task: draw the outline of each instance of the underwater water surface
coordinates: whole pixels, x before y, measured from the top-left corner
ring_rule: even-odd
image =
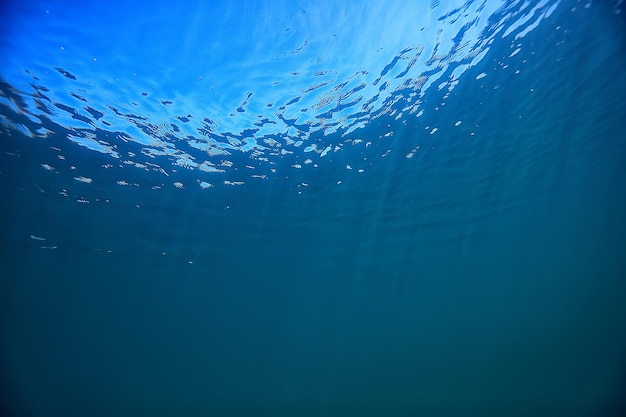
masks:
[[[181,415],[204,416],[489,416],[620,416],[626,411],[626,117],[626,35],[623,1],[512,1],[218,2],[197,0],[176,3],[131,1],[106,3],[63,1],[4,2],[0,9],[0,394],[2,415],[37,416]]]

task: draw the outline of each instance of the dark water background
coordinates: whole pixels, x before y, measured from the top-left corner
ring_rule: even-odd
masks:
[[[396,133],[386,142],[374,141],[383,154],[391,143],[392,153],[378,159],[361,174],[347,177],[342,152],[304,188],[305,174],[294,170],[291,178],[209,190],[118,186],[102,166],[109,158],[64,142],[60,133],[45,139],[29,139],[3,130],[0,184],[2,214],[0,252],[1,374],[4,415],[38,416],[77,415],[370,416],[525,415],[624,416],[626,381],[626,54],[623,24],[609,8],[596,7],[584,21],[560,22],[567,29],[565,42],[554,45],[562,33],[538,30],[528,35],[518,64],[502,69],[497,63],[511,52],[493,47],[478,67],[470,69],[446,102],[445,111],[435,109],[441,92],[430,91],[424,99],[425,114],[406,123],[382,118],[366,127],[360,136],[375,138],[391,129]],[[56,145],[98,187],[45,171],[38,165]],[[63,187],[91,202],[82,205],[57,193]],[[150,185],[150,173],[132,172],[126,177]],[[437,135],[430,135],[423,125],[440,126]],[[418,144],[420,149],[411,160],[405,155]]]

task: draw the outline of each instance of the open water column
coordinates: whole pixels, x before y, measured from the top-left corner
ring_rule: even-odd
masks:
[[[241,1],[136,1],[12,0],[0,4],[0,413],[4,416],[622,416],[626,414],[626,10],[623,0]]]

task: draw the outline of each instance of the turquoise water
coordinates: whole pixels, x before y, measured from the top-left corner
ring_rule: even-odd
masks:
[[[626,379],[626,219],[626,91],[624,9],[621,2],[432,2],[419,6],[396,3],[381,9],[376,2],[355,6],[250,3],[244,7],[199,2],[172,6],[126,2],[123,7],[60,7],[53,2],[2,6],[0,116],[1,266],[1,387],[3,415],[38,416],[104,415],[341,416],[624,415]]]

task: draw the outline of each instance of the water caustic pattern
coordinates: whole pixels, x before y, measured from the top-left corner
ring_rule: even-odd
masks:
[[[0,120],[5,131],[16,131],[33,139],[49,138],[51,148],[63,159],[59,141],[69,141],[89,150],[109,156],[103,167],[114,170],[130,165],[161,177],[164,185],[181,188],[192,186],[243,185],[247,182],[288,177],[293,169],[309,170],[323,167],[336,154],[355,147],[342,157],[342,167],[353,173],[364,172],[369,164],[391,152],[392,129],[375,137],[361,137],[362,129],[383,116],[424,128],[427,134],[436,135],[440,126],[420,126],[419,118],[425,111],[441,109],[467,71],[482,61],[494,42],[508,44],[511,52],[494,70],[507,69],[510,61],[519,66],[525,36],[559,8],[561,1],[433,1],[415,6],[414,2],[351,4],[252,3],[236,6],[201,2],[173,11],[166,3],[139,7],[131,15],[123,12],[125,4],[104,5],[52,2],[7,8],[7,19],[13,22],[3,30],[0,90]],[[442,98],[436,108],[426,108],[423,98],[430,91],[440,92]],[[53,173],[61,170],[54,160],[41,160],[41,167]],[[75,180],[89,184],[93,179],[78,172],[69,173]],[[171,174],[190,171],[183,182]],[[309,173],[302,185],[315,181],[315,174]],[[386,149],[371,145],[376,141],[387,141]],[[123,186],[132,182],[120,176],[116,183]],[[408,159],[420,150],[417,146],[405,154]],[[484,72],[475,77],[474,83],[490,75]]]
[[[224,1],[142,1],[0,0],[0,334],[0,416],[291,416],[625,416],[626,220],[626,52],[626,1],[549,0],[329,1],[274,0]]]

